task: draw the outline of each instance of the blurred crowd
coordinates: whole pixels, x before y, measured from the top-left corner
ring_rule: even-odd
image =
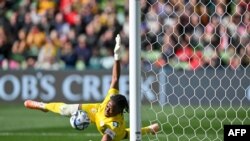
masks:
[[[160,1],[150,0],[150,4],[149,4],[143,0],[142,9],[142,45],[144,62],[144,66],[148,69],[152,69],[152,64],[156,67],[160,68],[164,67],[168,67],[185,70],[193,70],[201,68],[221,68],[239,69],[249,67],[250,61],[250,0],[166,0],[158,0]]]
[[[128,40],[128,36],[122,33],[124,23],[128,13],[125,13],[124,2],[123,0],[112,1],[100,0],[17,0],[0,0],[0,65],[2,69],[34,69],[49,70],[72,69],[82,70],[87,69],[108,69],[112,67],[113,63],[113,51],[115,44],[115,37],[117,33],[121,33],[123,40],[123,45],[126,46],[123,52],[123,58],[122,63],[125,67],[128,63],[128,57],[125,56],[128,52],[128,43],[124,40]]]
[[[108,69],[112,68],[113,62],[113,51],[115,44],[115,36],[119,33],[121,37],[124,48],[121,61],[123,67],[128,68],[129,60],[129,0],[0,0],[0,68],[5,70],[34,69],[50,70],[71,69],[81,70],[90,69]],[[250,4],[249,0],[175,0],[141,0],[141,11],[142,65],[145,69],[168,67],[179,69],[184,69],[191,70],[210,67],[228,67],[232,69],[236,69],[249,66],[250,62]]]

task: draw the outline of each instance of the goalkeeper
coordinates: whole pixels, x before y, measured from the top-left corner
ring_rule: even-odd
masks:
[[[87,112],[91,122],[95,124],[98,130],[102,135],[102,141],[118,141],[129,138],[129,128],[126,128],[124,117],[123,113],[129,111],[129,106],[125,96],[119,94],[119,83],[118,85],[120,74],[120,63],[121,43],[119,33],[116,37],[116,43],[114,51],[114,59],[115,61],[113,66],[112,75],[112,79],[110,87],[106,97],[102,103],[76,104],[54,103],[46,103],[29,100],[26,100],[24,103],[25,107],[31,109],[36,109],[41,110],[45,112],[50,111],[65,116],[69,116],[73,113],[79,109]],[[146,127],[141,128],[142,135],[149,133],[155,134],[159,129],[159,125],[156,123]]]

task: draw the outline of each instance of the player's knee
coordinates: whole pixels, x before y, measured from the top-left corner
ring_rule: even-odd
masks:
[[[60,109],[60,114],[64,116],[70,116],[71,115],[78,110],[79,104],[65,104],[61,106]]]

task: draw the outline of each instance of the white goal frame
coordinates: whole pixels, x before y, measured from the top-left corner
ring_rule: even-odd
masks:
[[[141,83],[140,78],[141,80],[141,75],[140,58],[141,60],[140,53],[141,48],[140,27],[140,0],[129,0],[129,52],[129,59],[130,57],[129,66],[129,80],[131,80],[129,83],[129,88],[130,92],[129,96],[130,116],[129,115],[130,127],[130,141],[141,141]]]

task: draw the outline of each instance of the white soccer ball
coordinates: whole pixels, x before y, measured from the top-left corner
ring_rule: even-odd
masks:
[[[89,125],[90,124],[90,120],[86,112],[81,110],[77,110],[79,111],[74,112],[70,118],[70,123],[73,128],[78,130],[82,130],[86,129]]]

